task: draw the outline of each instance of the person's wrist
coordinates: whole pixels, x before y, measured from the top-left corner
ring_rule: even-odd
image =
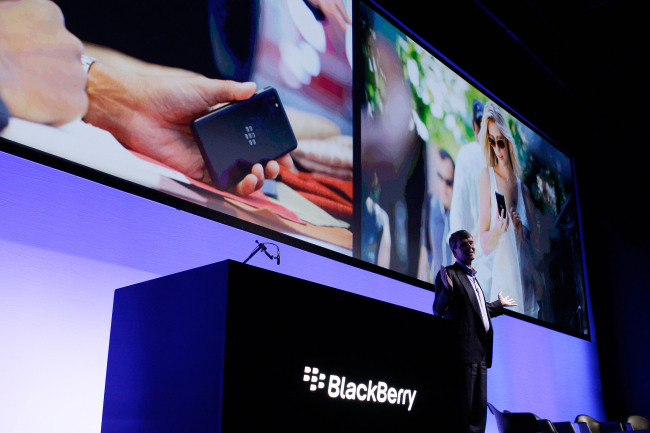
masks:
[[[128,77],[116,69],[104,63],[95,61],[88,72],[88,79],[86,88],[89,100],[89,107],[83,120],[88,123],[111,132],[116,138],[120,139],[120,132],[124,125],[128,123],[128,118],[131,114],[129,95],[126,84]]]

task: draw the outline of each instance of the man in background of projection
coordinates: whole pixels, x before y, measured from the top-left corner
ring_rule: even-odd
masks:
[[[497,300],[487,303],[480,285],[476,277],[476,270],[471,266],[475,256],[475,244],[472,236],[467,230],[459,230],[450,235],[449,244],[456,261],[453,265],[446,267],[442,266],[435,279],[435,297],[433,308],[435,314],[455,323],[458,333],[464,392],[465,407],[470,433],[483,433],[486,427],[487,407],[487,368],[491,368],[492,360],[493,330],[490,318],[504,313],[504,307],[512,307],[517,305],[511,297],[504,297],[500,291]]]
[[[484,150],[477,140],[483,115],[484,105],[481,101],[474,100],[472,104],[472,129],[476,140],[463,145],[460,149],[456,157],[455,173],[452,198],[449,213],[449,233],[464,229],[470,232],[475,239],[479,239],[479,182],[481,171],[486,165]],[[481,250],[480,241],[475,244],[476,256],[472,265],[478,272],[478,278],[481,286],[487,288],[491,287],[491,266]],[[431,272],[435,272],[434,267]]]
[[[432,155],[427,156],[427,163],[428,183],[431,189],[428,193],[422,212],[422,218],[420,240],[421,249],[418,270],[418,278],[431,283],[435,272],[444,264],[453,262],[451,252],[448,246],[449,228],[449,211],[453,193],[455,164],[450,154],[445,150],[431,144],[427,149]]]

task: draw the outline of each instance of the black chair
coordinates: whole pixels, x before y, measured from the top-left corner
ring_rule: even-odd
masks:
[[[578,433],[575,428],[572,422],[554,422],[553,425],[554,428],[556,433]]]
[[[632,415],[627,418],[626,423],[630,424],[633,430],[650,430],[650,420],[642,416],[638,415]]]
[[[539,419],[537,420],[538,426],[538,431],[541,433],[558,433],[558,432],[554,425],[550,420],[546,419]]]
[[[552,425],[545,420],[542,420],[534,414],[526,412],[512,412],[504,411],[502,412],[496,409],[492,404],[488,403],[488,407],[490,411],[495,417],[498,429],[500,433],[556,433],[552,429]]]
[[[581,422],[586,423],[591,433],[613,433],[618,432],[627,431],[625,427],[622,423],[618,422],[598,421],[591,417],[587,415],[581,414],[576,417],[575,422]]]

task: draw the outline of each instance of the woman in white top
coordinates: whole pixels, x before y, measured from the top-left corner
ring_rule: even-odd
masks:
[[[487,167],[482,170],[479,186],[479,213],[480,241],[483,252],[491,261],[492,276],[491,287],[483,287],[487,302],[495,300],[498,292],[503,290],[503,295],[513,297],[518,305],[511,310],[537,318],[539,308],[533,286],[522,284],[520,248],[524,242],[529,242],[534,228],[534,221],[528,212],[533,208],[528,188],[520,181],[521,171],[514,147],[514,143],[506,121],[497,105],[490,101],[485,106],[479,138],[485,152]],[[506,210],[498,213],[495,191],[505,196]]]

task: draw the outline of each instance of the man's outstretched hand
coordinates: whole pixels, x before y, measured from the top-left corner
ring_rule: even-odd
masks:
[[[509,296],[503,296],[503,292],[501,290],[498,295],[498,299],[504,307],[512,307],[517,306],[517,304],[513,298]]]
[[[97,62],[90,69],[87,91],[90,104],[85,121],[108,131],[127,148],[155,159],[197,180],[210,181],[199,149],[191,131],[191,123],[194,118],[209,112],[218,104],[250,98],[256,91],[255,83],[240,83],[232,81],[209,79],[201,75],[179,70],[163,74],[140,74]],[[233,192],[242,195],[250,194],[261,187],[265,179],[276,178],[281,164],[291,168],[292,164],[290,156],[286,155],[276,161],[269,161],[264,168],[261,164],[255,164],[249,174],[233,188]]]

